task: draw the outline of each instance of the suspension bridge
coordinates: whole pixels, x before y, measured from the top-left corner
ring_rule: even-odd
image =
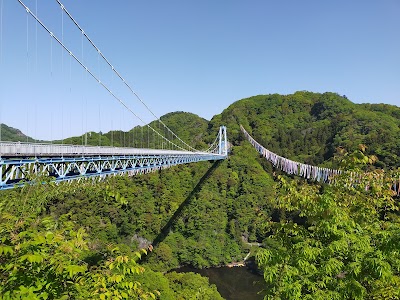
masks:
[[[38,175],[51,176],[56,182],[76,180],[87,178],[103,178],[107,176],[125,173],[131,175],[143,174],[181,164],[227,159],[228,153],[227,128],[221,125],[214,141],[209,143],[207,149],[199,150],[185,142],[162,121],[139,96],[128,82],[114,66],[93,41],[63,4],[58,0],[54,0],[62,14],[62,23],[61,38],[42,20],[38,16],[36,7],[36,14],[21,0],[14,0],[20,5],[21,13],[26,13],[26,27],[27,71],[31,63],[29,53],[29,18],[34,20],[35,30],[39,27],[42,31],[50,37],[50,74],[57,73],[53,64],[53,41],[69,59],[69,78],[72,79],[71,62],[74,61],[81,71],[85,74],[81,79],[88,77],[121,108],[142,125],[141,136],[132,137],[132,142],[126,147],[101,146],[101,138],[98,145],[89,146],[86,141],[79,145],[71,145],[63,143],[21,142],[2,141],[1,128],[1,106],[0,110],[0,190],[9,189],[23,184]],[[243,134],[259,153],[278,168],[288,174],[328,183],[342,171],[303,164],[280,156],[268,150],[251,137],[243,127],[241,127]],[[133,97],[152,118],[153,122],[146,122],[142,116],[133,108],[129,101],[111,89],[111,84],[102,79],[100,67],[96,69],[84,55],[83,44],[84,40],[94,52],[95,65],[99,65],[100,61],[128,93],[127,97]],[[64,15],[81,36],[81,49],[74,51],[67,45],[64,36]],[[396,193],[400,195],[400,178],[394,181],[393,188]],[[53,122],[46,125],[49,129],[53,131]],[[63,55],[61,61],[62,68],[65,72]],[[60,119],[64,120],[64,114],[62,110]],[[99,123],[102,119],[99,107]],[[112,114],[108,113],[106,117],[111,119]],[[142,131],[146,127],[147,137]],[[28,114],[33,111],[28,107]],[[82,123],[86,117],[82,115]],[[4,8],[2,1],[0,9]],[[142,141],[147,140],[147,146]],[[58,119],[61,114],[57,111]],[[0,64],[3,56],[0,55]],[[1,11],[1,24],[3,11]],[[1,41],[3,35],[1,30]]]
[[[109,97],[117,102],[127,112],[143,124],[141,140],[153,141],[153,147],[143,147],[143,141],[141,141],[141,147],[90,146],[86,144],[76,145],[34,142],[10,142],[1,140],[1,121],[0,126],[0,190],[8,189],[22,185],[39,175],[52,177],[56,182],[76,180],[87,178],[102,178],[106,176],[125,173],[131,175],[143,174],[181,164],[224,159],[228,156],[228,144],[226,126],[221,126],[215,140],[204,150],[198,150],[184,141],[169,128],[148,106],[133,89],[128,82],[99,49],[60,0],[55,0],[62,14],[63,19],[65,15],[74,27],[80,32],[83,45],[83,38],[95,52],[98,62],[101,60],[112,74],[122,85],[145,109],[155,121],[148,123],[134,110],[128,101],[111,90],[110,84],[103,81],[100,77],[100,71],[96,72],[83,58],[83,47],[81,57],[68,47],[64,39],[64,19],[62,24],[63,29],[61,38],[42,20],[38,16],[36,7],[36,13],[21,0],[16,0],[21,6],[21,13],[26,13],[27,19],[27,65],[29,66],[29,18],[35,20],[34,24],[50,36],[51,42],[51,55],[53,54],[53,41],[70,57],[70,64],[74,60],[87,76],[95,81]],[[147,137],[143,136],[143,127],[146,127]],[[140,144],[133,142],[133,146]],[[51,61],[52,67],[53,73],[53,61]]]
[[[143,174],[182,164],[204,161],[225,159],[228,155],[226,128],[221,125],[218,135],[218,146],[206,152],[200,151],[187,151],[156,149],[89,146],[42,144],[38,143],[0,143],[0,170],[1,174],[0,189],[8,189],[21,184],[21,181],[28,181],[35,175],[45,175],[53,177],[57,181],[69,181],[75,179],[81,179],[95,176],[102,178],[108,175],[114,175],[120,173],[126,173],[130,175]]]

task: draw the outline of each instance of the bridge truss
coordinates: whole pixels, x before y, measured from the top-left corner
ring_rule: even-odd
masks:
[[[167,150],[109,147],[64,145],[5,142],[0,143],[0,190],[9,189],[29,181],[34,177],[39,175],[50,176],[57,182],[96,177],[103,178],[109,175],[124,174],[133,175],[149,173],[176,165],[204,161],[225,159],[228,154],[226,127],[221,125],[217,139],[218,143],[206,151],[192,151]]]
[[[146,130],[148,141],[151,135],[154,140],[162,141],[160,149],[129,148],[92,146],[62,145],[35,143],[5,142],[1,140],[1,121],[0,125],[0,190],[9,189],[31,181],[42,176],[48,176],[57,182],[75,180],[86,178],[100,178],[110,175],[126,173],[130,175],[142,174],[170,167],[176,165],[209,160],[220,160],[228,157],[226,127],[221,126],[217,137],[207,150],[201,151],[195,149],[180,138],[148,107],[131,86],[104,55],[71,14],[59,0],[56,1],[63,15],[67,16],[72,27],[81,33],[80,51],[73,41],[64,41],[64,20],[62,16],[62,29],[60,38],[56,35],[54,30],[43,21],[21,0],[17,0],[25,10],[27,15],[27,67],[29,63],[29,38],[28,17],[32,17],[36,25],[50,35],[51,60],[52,58],[53,40],[70,58],[70,62],[75,61],[87,77],[94,79],[106,94],[126,112],[143,124],[141,137],[143,140],[143,126]],[[121,91],[112,91],[109,82],[100,80],[106,76],[100,72],[100,63],[105,66],[109,73],[118,80],[119,84],[113,86],[128,91],[128,95],[139,101],[145,113],[150,113],[153,122],[147,123],[144,116],[140,115],[134,110],[126,99],[121,97]],[[85,40],[89,45],[90,49],[95,49],[95,55],[83,55],[83,44]],[[98,71],[93,68],[93,58],[97,58]],[[101,120],[100,105],[99,106],[99,125]],[[63,55],[60,63],[63,67]],[[70,65],[70,79],[72,77]],[[170,148],[165,150],[164,145]],[[84,119],[82,114],[82,125]],[[83,90],[80,86],[79,91]],[[28,110],[29,114],[33,112]]]

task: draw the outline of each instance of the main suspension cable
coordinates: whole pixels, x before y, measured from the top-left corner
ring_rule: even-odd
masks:
[[[17,1],[25,8],[26,12],[32,16],[50,35],[53,39],[57,41],[59,45],[61,45],[64,50],[68,52],[71,57],[75,59],[81,67],[85,69],[87,73],[88,73],[104,88],[108,91],[110,95],[122,105],[131,113],[145,125],[146,125],[146,122],[127,106],[124,101],[111,91],[109,87],[104,83],[81,61],[77,58],[73,52],[68,49],[60,39],[56,37],[38,17],[22,2],[22,0]],[[166,141],[171,142],[171,144],[181,150],[187,151],[183,147],[179,146],[166,138],[148,124],[147,123],[147,127],[157,134]],[[198,151],[185,143],[182,141],[185,145],[189,146],[192,150]]]
[[[160,118],[156,116],[153,112],[127,82],[104,55],[91,39],[89,37],[83,29],[79,24],[68,11],[65,7],[61,2],[60,0],[56,0],[60,7],[62,9],[81,32],[92,46],[93,46],[98,53],[109,66],[112,70],[122,81],[125,85],[130,91],[158,121],[181,142],[191,150],[198,151],[196,149],[189,145],[176,135]]]

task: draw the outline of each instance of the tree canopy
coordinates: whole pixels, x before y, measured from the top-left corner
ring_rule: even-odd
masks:
[[[135,177],[117,176],[98,183],[86,182],[56,185],[52,182],[0,192],[0,294],[5,299],[29,298],[34,299],[90,298],[133,297],[169,299],[220,299],[216,287],[198,275],[177,273],[172,270],[183,265],[205,268],[243,260],[254,242],[262,244],[256,255],[258,265],[264,276],[268,299],[399,299],[399,198],[391,193],[389,178],[399,178],[400,154],[400,107],[380,104],[354,104],[345,97],[332,93],[314,93],[303,91],[290,95],[260,95],[237,101],[209,122],[193,114],[180,112],[165,115],[160,119],[187,142],[201,149],[213,141],[220,125],[227,125],[231,153],[229,158],[221,162],[203,162],[181,166]],[[341,167],[341,160],[347,169],[356,168],[363,162],[370,162],[355,183],[353,175],[345,175],[334,185],[318,184],[282,174],[258,154],[240,133],[240,123],[261,144],[272,151],[293,160],[322,166]],[[147,127],[136,127],[128,132],[93,133],[65,139],[64,143],[124,146],[160,146],[161,141],[150,135]],[[361,169],[354,169],[352,174],[360,174]],[[158,128],[159,122],[151,125]]]

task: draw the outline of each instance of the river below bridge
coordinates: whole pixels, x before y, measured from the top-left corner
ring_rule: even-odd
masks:
[[[209,278],[209,282],[216,285],[218,290],[222,297],[228,300],[262,300],[264,295],[262,294],[257,294],[264,288],[263,277],[253,272],[246,267],[223,267],[203,269],[200,270],[189,267],[183,267],[176,270],[178,272],[193,272]]]

